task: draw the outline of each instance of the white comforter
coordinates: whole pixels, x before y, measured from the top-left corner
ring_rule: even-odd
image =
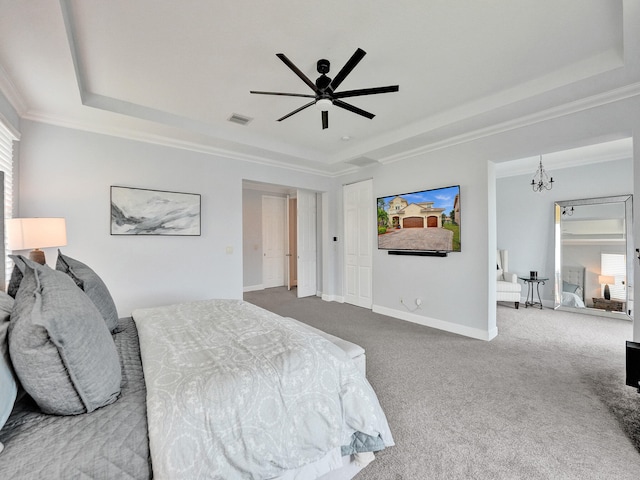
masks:
[[[578,308],[585,308],[585,305],[583,301],[577,294],[563,291],[562,294],[562,300],[561,305]]]
[[[154,478],[159,479],[267,479],[289,474],[326,457],[339,457],[339,447],[350,443],[351,436],[356,430],[382,439],[387,447],[394,444],[385,416],[371,386],[342,350],[320,336],[304,330],[293,322],[253,305],[239,300],[210,300],[133,311],[133,316],[138,328],[146,386],[150,445]]]

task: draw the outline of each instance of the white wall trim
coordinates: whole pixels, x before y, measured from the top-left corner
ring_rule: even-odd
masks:
[[[245,286],[243,288],[243,292],[248,292],[255,291],[264,290],[265,288],[263,284],[257,284],[259,285]]]
[[[12,140],[17,141],[19,141],[21,137],[21,133],[17,130],[14,127],[10,121],[1,112],[0,114],[0,122],[7,130],[9,134],[12,138]]]
[[[23,96],[15,84],[11,79],[4,68],[0,64],[0,93],[1,91],[21,118],[27,111],[27,105]]]
[[[347,171],[329,172],[319,169],[297,165],[289,163],[225,149],[202,143],[186,141],[129,128],[123,129],[95,125],[58,116],[34,112],[28,112],[21,116],[23,119],[67,128],[142,142],[150,144],[217,156],[264,165],[272,166],[303,173],[307,173],[332,178],[342,176]]]
[[[343,296],[335,295],[322,294],[321,298],[325,301],[334,301],[340,303],[344,303],[344,298]]]
[[[510,120],[494,124],[435,142],[425,144],[417,148],[383,158],[378,161],[383,164],[388,164],[411,158],[438,150],[496,135],[554,119],[630,98],[640,94],[640,82],[636,82],[559,105]]]
[[[409,312],[405,312],[378,305],[373,305],[373,312],[378,313],[410,322],[433,328],[468,337],[481,340],[489,341],[496,337],[498,333],[497,328],[487,331],[471,327],[461,325],[450,322],[437,319],[414,314]]]

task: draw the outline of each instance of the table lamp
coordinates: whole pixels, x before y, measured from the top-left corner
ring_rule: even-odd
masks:
[[[600,284],[604,284],[604,297],[606,300],[610,300],[610,293],[609,284],[615,284],[615,277],[610,275],[599,275],[598,277],[598,281]]]
[[[66,225],[65,218],[13,218],[8,220],[7,226],[8,232],[8,248],[13,251],[18,250],[34,249],[29,254],[29,258],[33,261],[43,265],[45,264],[45,255],[41,248],[65,246],[67,244],[66,233]]]

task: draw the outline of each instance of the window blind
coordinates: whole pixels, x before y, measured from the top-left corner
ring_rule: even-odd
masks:
[[[6,220],[12,217],[13,205],[13,142],[18,139],[0,118],[0,171],[4,172],[4,207],[5,231],[6,233]],[[4,275],[6,283],[10,277],[13,264],[7,256],[9,252],[7,244],[7,236],[5,233],[4,237],[3,253],[5,260],[5,270]]]
[[[611,298],[626,300],[626,255],[622,254],[613,254],[601,253],[601,275],[610,275],[615,277],[615,285],[609,285]],[[601,286],[602,290],[601,294],[603,294],[604,286]]]

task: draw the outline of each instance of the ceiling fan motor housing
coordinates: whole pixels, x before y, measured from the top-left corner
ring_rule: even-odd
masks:
[[[330,70],[330,63],[328,60],[324,59],[320,59],[317,63],[317,69],[318,73],[323,74],[327,74]]]
[[[316,79],[315,83],[318,89],[324,92],[328,88],[330,84],[332,79],[325,75],[330,71],[330,62],[325,59],[320,59],[317,63],[317,71],[322,75]]]

